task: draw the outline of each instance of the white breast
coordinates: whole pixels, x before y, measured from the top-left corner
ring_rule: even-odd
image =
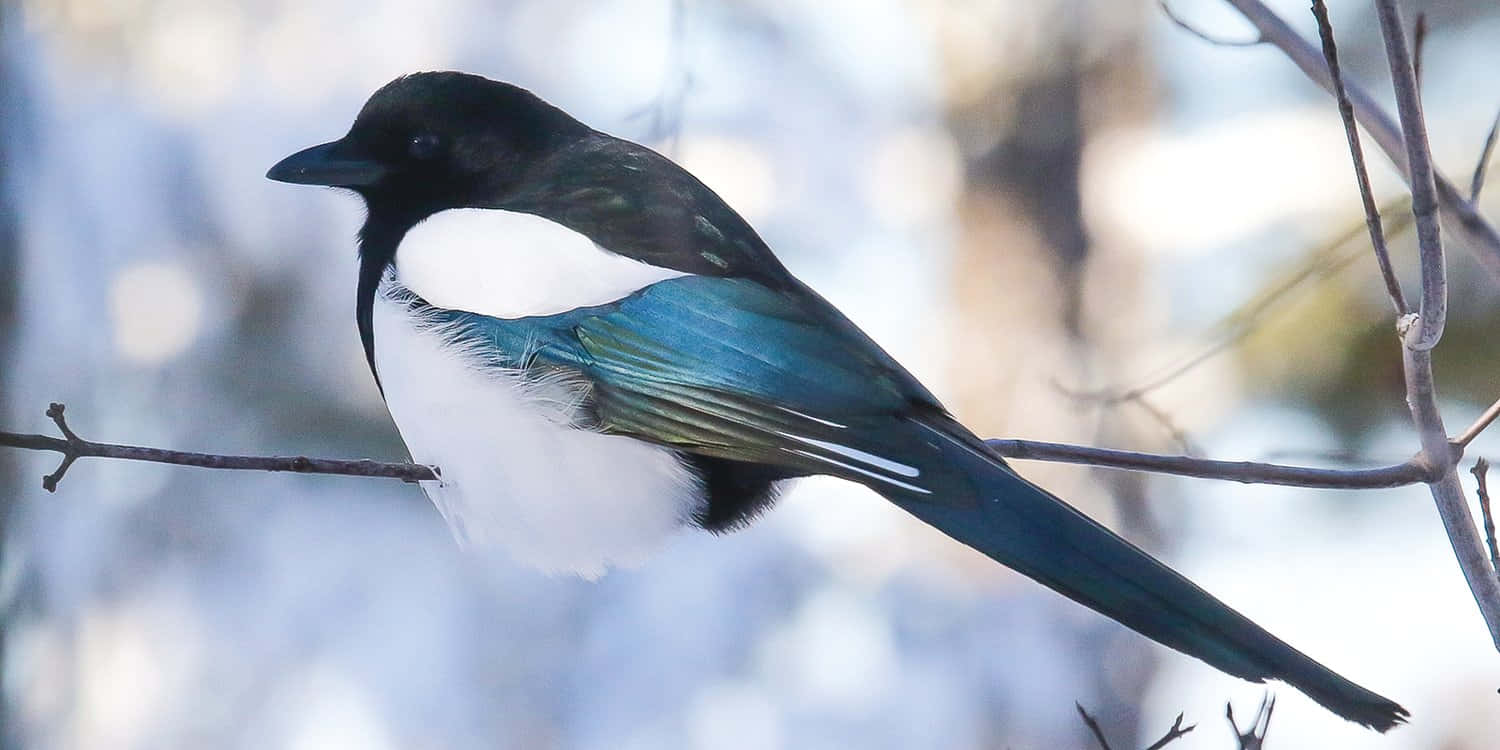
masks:
[[[556,377],[538,382],[517,372],[483,368],[382,293],[374,306],[375,362],[390,412],[415,462],[440,466],[443,480],[422,484],[461,542],[477,548],[504,548],[519,561],[552,572],[570,571],[593,578],[612,566],[636,565],[693,516],[703,501],[698,479],[670,450],[627,437],[606,435],[574,427],[572,420],[588,384]],[[454,278],[422,276],[435,258],[470,261],[478,246],[453,248],[402,242],[397,261],[400,281],[434,304],[490,314],[547,309],[520,282],[524,277],[541,286],[549,276],[534,264],[509,277],[484,282],[483,277],[506,273],[499,263]],[[605,302],[636,290],[598,282],[581,286],[576,298]],[[552,248],[577,268],[578,248]],[[462,304],[451,294],[482,292],[496,297],[467,298]],[[412,247],[426,254],[413,263]]]
[[[606,435],[577,427],[575,417],[589,387],[579,376],[542,378],[479,364],[483,359],[453,343],[442,329],[411,314],[406,303],[389,300],[389,281],[378,291],[373,312],[374,360],[390,412],[415,462],[439,466],[442,481],[422,484],[461,542],[474,547],[506,549],[520,561],[549,571],[572,571],[593,578],[610,567],[637,564],[707,504],[700,478],[669,449],[624,436]],[[535,215],[492,209],[451,209],[437,213],[407,231],[398,246],[393,266],[398,283],[435,307],[505,319],[556,314],[618,300],[654,283],[688,275],[610,253],[579,233]],[[916,468],[847,446],[781,432],[821,452],[791,451],[911,492],[928,491],[892,475],[916,479]],[[842,425],[788,410],[793,415],[839,429]],[[518,362],[524,353],[510,352]]]
[[[556,314],[573,309],[615,301],[647,285],[687,274],[648,264],[603,250],[584,235],[536,215],[493,209],[452,209],[439,212],[407,231],[398,248],[396,262],[402,284],[435,306],[506,318]]]

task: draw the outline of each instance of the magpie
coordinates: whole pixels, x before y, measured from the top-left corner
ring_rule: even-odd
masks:
[[[363,198],[368,214],[360,231],[356,318],[365,357],[413,460],[439,466],[442,480],[423,485],[461,543],[505,550],[535,568],[597,576],[611,566],[634,565],[683,525],[721,532],[744,526],[772,504],[787,479],[826,474],[863,484],[959,542],[1156,641],[1245,680],[1283,680],[1345,719],[1385,732],[1408,717],[1407,710],[1322,666],[1047,491],[1025,480],[944,408],[935,396],[841,313],[788,271],[746,221],[690,173],[649,148],[596,131],[523,88],[459,72],[425,72],[400,77],[372,94],[345,137],[292,154],[269,170],[270,180],[350,189]]]

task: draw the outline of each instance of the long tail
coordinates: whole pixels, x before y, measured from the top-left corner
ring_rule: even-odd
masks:
[[[1156,641],[1197,658],[1229,674],[1254,682],[1276,679],[1292,685],[1328,709],[1349,720],[1383,732],[1406,720],[1408,712],[1396,703],[1351,682],[1288,645],[1179,574],[1051,494],[1016,475],[1003,460],[957,424],[911,422],[952,471],[922,472],[937,483],[924,485],[932,494],[907,492],[879,482],[870,485],[900,507],[953,538]]]

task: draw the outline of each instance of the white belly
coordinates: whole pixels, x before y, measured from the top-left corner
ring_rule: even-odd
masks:
[[[627,437],[606,435],[569,426],[586,385],[563,381],[526,382],[516,371],[483,371],[431,331],[422,331],[404,307],[377,295],[374,312],[375,361],[389,410],[415,462],[439,466],[443,480],[422,485],[461,543],[474,548],[504,548],[520,562],[548,571],[568,571],[595,578],[609,567],[636,565],[693,516],[702,501],[698,478],[669,450]]]

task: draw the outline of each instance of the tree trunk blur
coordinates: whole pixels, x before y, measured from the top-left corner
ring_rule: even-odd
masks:
[[[11,139],[0,138],[0,414],[9,414],[8,377],[13,368],[14,334],[17,328],[18,304],[16,220],[8,186],[7,166],[13,162],[3,152]],[[17,490],[16,454],[12,451],[0,452],[0,577],[9,572],[8,567],[14,564],[9,547],[9,522]],[[0,130],[15,127],[17,97],[12,83],[6,53],[0,48],[0,101],[8,103],[7,110],[0,113]],[[4,598],[5,594],[0,591],[0,679],[7,674],[7,644],[5,639],[15,603]],[[8,718],[10,696],[0,689],[0,750],[18,746],[18,738],[12,735],[14,725]],[[0,45],[6,37],[11,6],[0,6]]]
[[[1086,389],[1096,385],[1092,371],[1117,357],[1125,342],[1111,340],[1123,319],[1140,318],[1140,259],[1135,249],[1090,233],[1085,221],[1082,174],[1090,133],[1136,124],[1151,112],[1154,92],[1141,48],[1145,5],[1131,10],[1102,3],[1057,1],[1038,14],[1047,51],[1022,62],[1029,70],[1016,70],[1011,61],[997,63],[986,82],[957,92],[949,106],[950,125],[963,148],[967,178],[959,209],[960,235],[952,283],[956,325],[955,407],[965,422],[985,435],[1141,446],[1114,414],[1067,397],[1059,388]],[[1134,475],[1028,464],[1021,471],[1149,549],[1161,543],[1160,531],[1145,511],[1144,481]],[[1140,696],[1156,669],[1143,639],[1089,638],[1078,647],[1093,659],[1099,680],[1097,712],[1108,734],[1127,737],[1139,722]]]

